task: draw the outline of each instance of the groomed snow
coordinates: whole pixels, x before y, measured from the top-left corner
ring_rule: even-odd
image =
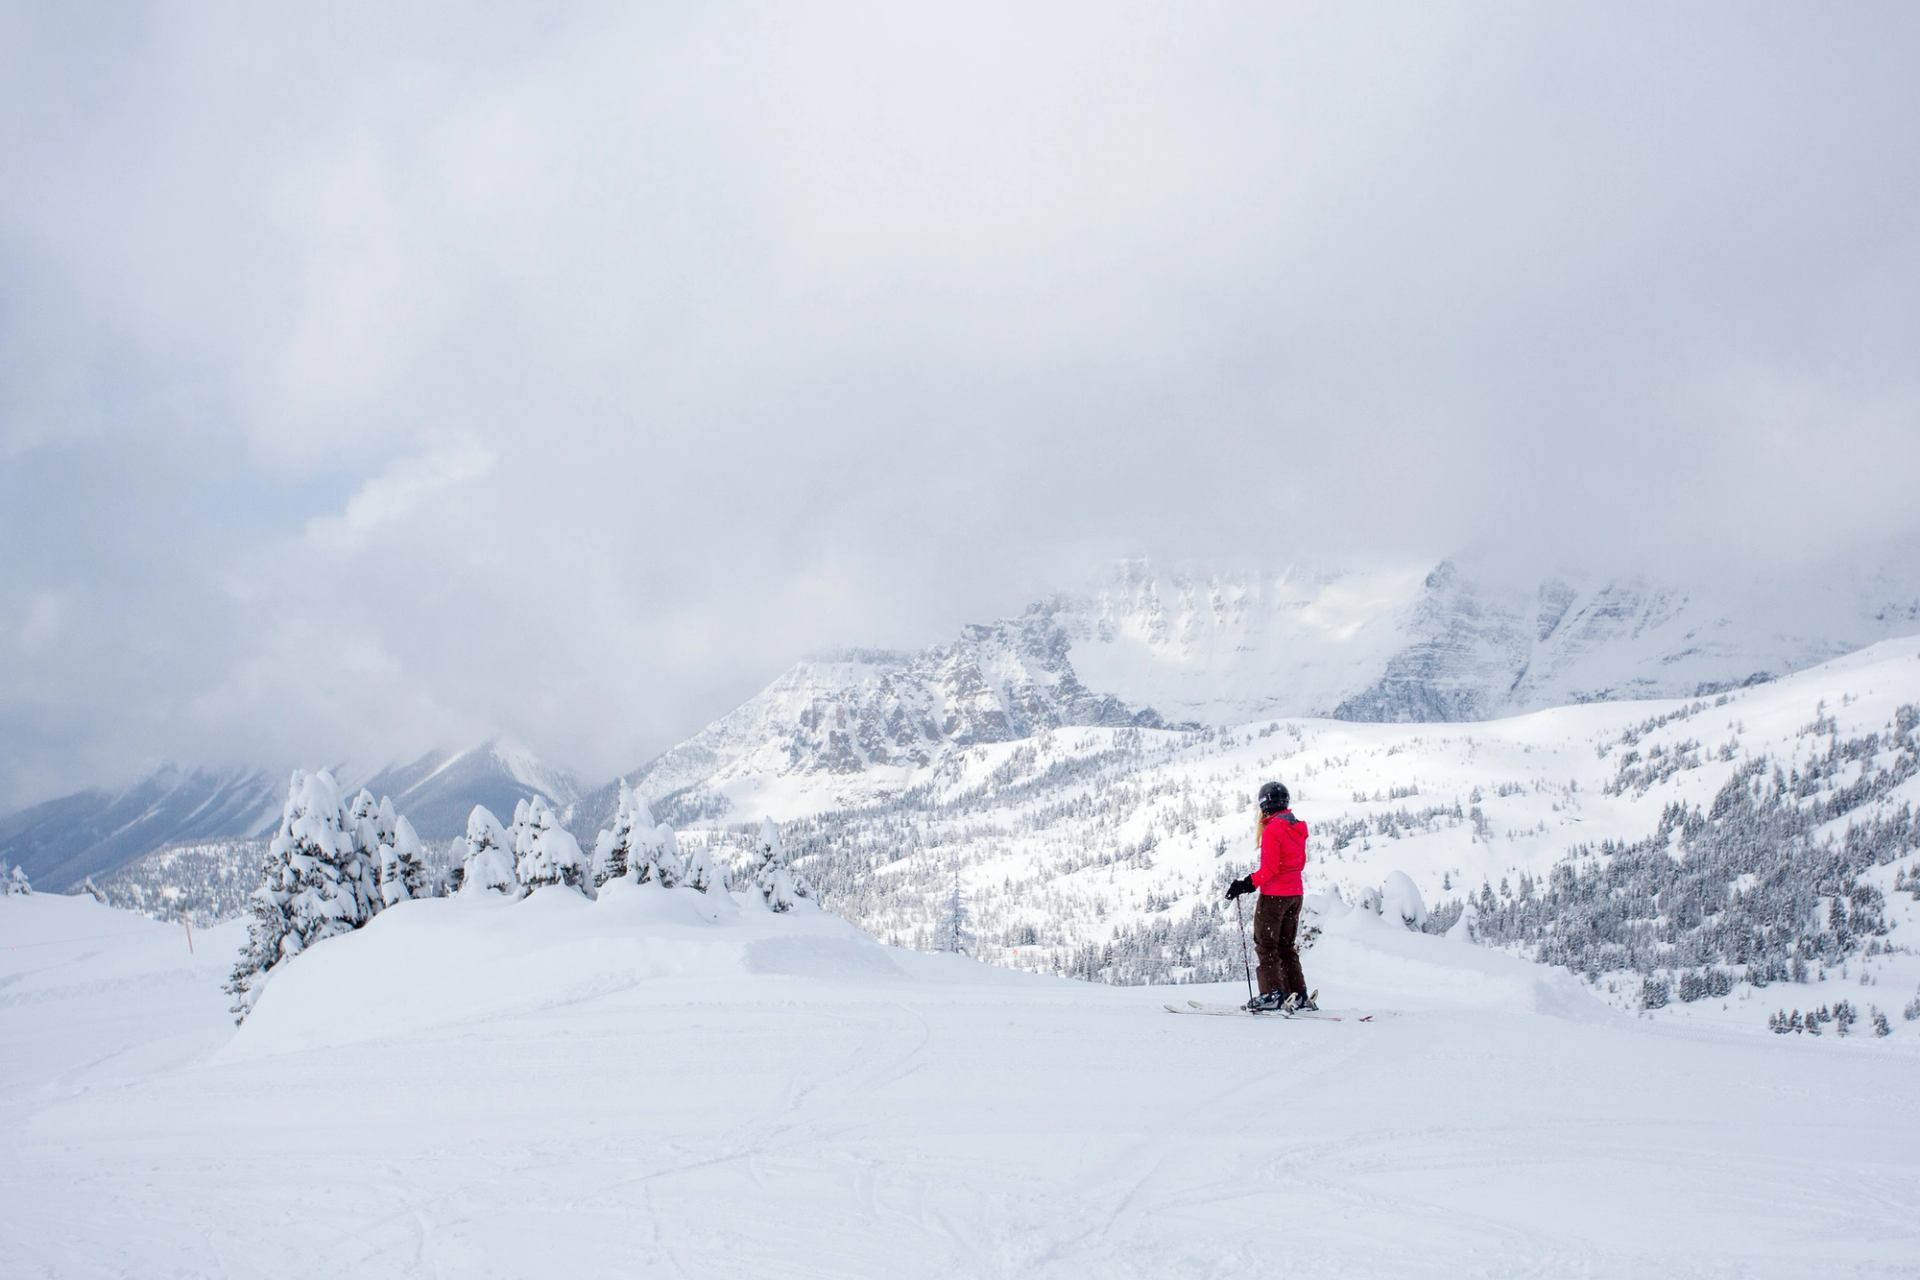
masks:
[[[775,917],[752,899],[621,884],[596,903],[555,888],[518,903],[486,896],[399,904],[356,933],[321,943],[276,976],[246,1028],[233,1032],[218,985],[238,934],[201,935],[189,957],[183,932],[72,898],[0,899],[0,1269],[10,1276],[919,1276],[1910,1276],[1920,1255],[1920,1120],[1909,1102],[1919,1060],[1909,1025],[1888,1041],[1756,1037],[1634,1020],[1602,1006],[1568,975],[1335,908],[1306,968],[1340,1023],[1171,1017],[1166,999],[1234,999],[1240,987],[1116,990],[884,948],[808,905]]]

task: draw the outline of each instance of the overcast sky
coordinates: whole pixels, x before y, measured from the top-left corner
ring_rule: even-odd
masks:
[[[1776,563],[1914,529],[1920,441],[1920,9],[1910,4],[1303,5],[665,5],[92,5],[0,0],[0,808],[171,760],[262,763],[390,756],[503,732],[593,776],[632,766],[743,700],[800,654],[831,644],[924,645],[1128,554],[1351,563],[1505,542],[1594,562]]]

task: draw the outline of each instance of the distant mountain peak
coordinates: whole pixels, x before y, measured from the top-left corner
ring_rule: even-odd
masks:
[[[167,762],[119,791],[91,789],[43,803],[0,819],[0,850],[47,890],[60,891],[90,875],[102,875],[154,849],[180,842],[245,838],[262,834],[279,821],[289,771],[281,769],[208,769]],[[563,810],[577,801],[581,790],[572,772],[547,763],[525,746],[503,737],[461,750],[435,750],[407,763],[373,768],[336,764],[334,773],[349,794],[362,788],[391,798],[424,839],[446,839],[464,832],[469,811],[478,803],[507,815],[519,799],[538,792]]]

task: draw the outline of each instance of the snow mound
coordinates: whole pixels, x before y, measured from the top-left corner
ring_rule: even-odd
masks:
[[[887,949],[858,929],[805,903],[779,916],[762,909],[755,895],[734,895],[613,882],[593,901],[565,887],[544,888],[519,901],[488,893],[399,903],[354,932],[329,940],[274,973],[266,992],[225,1053],[240,1058],[414,1034],[420,1031],[531,1014],[626,993],[642,993],[647,1001],[684,1004],[738,997],[741,977],[903,978]]]
[[[1380,895],[1382,917],[1390,922],[1396,921],[1411,929],[1418,929],[1427,921],[1427,910],[1421,895],[1411,878],[1404,871],[1394,870],[1386,876]]]
[[[1540,1015],[1575,1022],[1614,1022],[1625,1019],[1567,970],[1542,966],[1509,954],[1476,946],[1465,946],[1407,928],[1390,906],[1383,917],[1368,906],[1353,907],[1330,895],[1308,895],[1305,906],[1309,921],[1322,929],[1322,940],[1304,957],[1309,983],[1327,991],[1366,990],[1405,1007],[1469,1008],[1497,1015]]]

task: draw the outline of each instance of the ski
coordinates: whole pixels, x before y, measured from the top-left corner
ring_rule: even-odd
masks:
[[[1254,1012],[1243,1008],[1222,1006],[1210,1007],[1200,1007],[1166,1004],[1162,1006],[1167,1012],[1184,1016],[1247,1017],[1267,1017],[1278,1021],[1277,1015]]]
[[[1185,1007],[1168,1004],[1164,1006],[1168,1012],[1186,1015],[1251,1017],[1316,1020],[1327,1021],[1343,1021],[1342,1016],[1314,1011],[1304,1011],[1291,1014],[1282,1014],[1277,1011],[1252,1011],[1239,1006],[1207,1005],[1197,1001],[1189,1001]],[[1360,1021],[1371,1021],[1371,1015],[1357,1019]]]
[[[1247,1010],[1242,1006],[1207,1005],[1199,1001],[1190,1000],[1186,1003],[1192,1011],[1250,1014],[1254,1011]],[[1343,1015],[1324,1013],[1316,1009],[1312,1010],[1280,1014],[1280,1016],[1336,1021],[1344,1020]],[[1367,1013],[1354,1020],[1362,1022],[1373,1022],[1375,1015]],[[1269,1011],[1262,1011],[1263,1015]],[[1317,997],[1317,991],[1313,994]]]

